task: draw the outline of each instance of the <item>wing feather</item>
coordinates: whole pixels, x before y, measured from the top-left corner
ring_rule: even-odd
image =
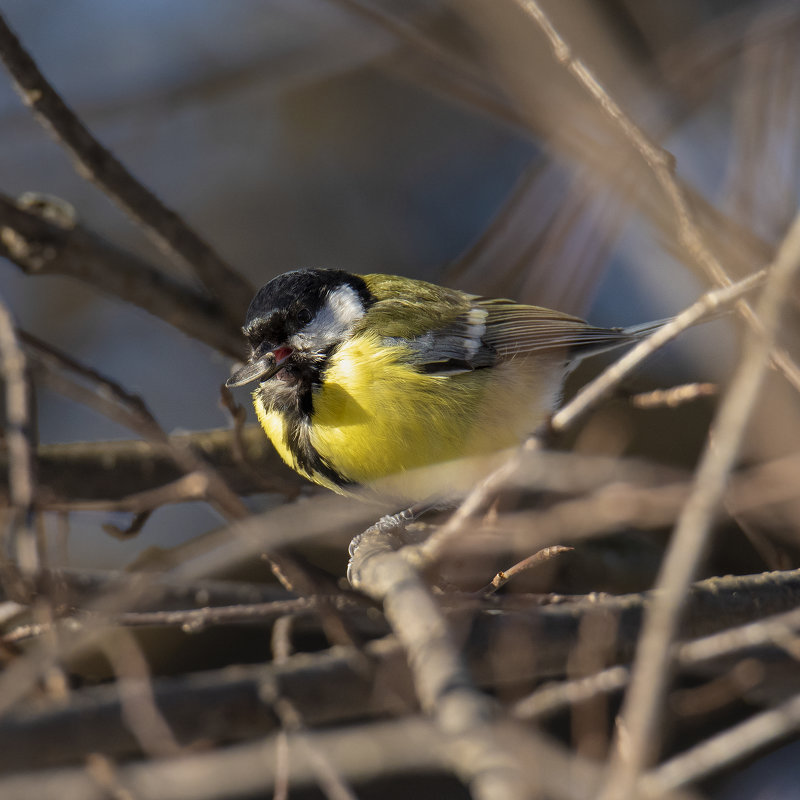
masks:
[[[485,367],[517,357],[549,353],[563,356],[565,363],[633,341],[659,327],[664,321],[628,328],[603,328],[592,326],[580,318],[547,308],[517,304],[510,300],[479,297],[423,282],[381,275],[363,276],[377,300],[366,315],[364,326],[379,331],[388,345],[398,345],[410,350],[417,365],[425,372],[450,375]]]

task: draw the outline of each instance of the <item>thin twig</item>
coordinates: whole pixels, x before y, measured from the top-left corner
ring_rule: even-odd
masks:
[[[153,677],[155,702],[183,745],[207,739],[237,740],[276,728],[276,720],[259,698],[259,690],[265,681],[273,682],[272,696],[285,696],[296,705],[308,727],[408,711],[416,706],[405,654],[394,637],[370,643],[363,651],[352,647],[336,647],[318,654],[300,653],[284,665],[255,665],[170,677]],[[614,660],[630,658],[643,608],[653,597],[648,593],[626,596],[587,597],[550,606],[537,606],[534,598],[493,598],[491,602],[478,602],[474,595],[443,598],[451,630],[463,626],[471,632],[463,647],[482,686],[495,688],[563,675],[582,623],[599,612],[620,618],[620,635],[614,640]],[[27,707],[19,718],[12,709],[0,719],[0,736],[5,746],[0,752],[0,770],[46,766],[53,757],[62,762],[80,759],[86,747],[120,758],[135,750],[135,744],[120,723],[118,694],[112,685],[75,689],[72,703],[65,707],[63,702]],[[776,611],[796,610],[800,593],[800,572],[703,580],[692,587],[686,625],[686,635],[696,635]],[[538,641],[541,649],[536,658],[519,663],[508,654],[487,664],[485,644],[510,635],[517,642]],[[80,718],[83,739],[75,742],[63,732],[72,730]],[[21,657],[26,678],[37,664]],[[68,656],[68,627],[60,631],[67,638],[60,653]],[[207,708],[226,708],[225,715],[207,714]],[[716,650],[708,649],[709,658],[718,656]]]
[[[272,602],[295,598],[277,585],[208,579],[182,582],[171,579],[168,575],[150,572],[141,573],[131,570],[108,570],[74,569],[60,567],[56,569],[43,569],[39,576],[45,585],[57,585],[64,598],[62,604],[75,608],[88,607],[110,589],[135,591],[144,582],[156,608],[160,613],[174,609],[181,610],[225,606],[246,605]]]
[[[662,793],[681,788],[695,781],[700,780],[800,729],[800,696],[796,696],[770,710],[756,714],[745,721],[731,727],[670,759],[642,776],[637,786],[646,796],[660,797]]]
[[[315,775],[319,787],[329,800],[357,800],[354,792],[321,748],[317,747],[309,735],[300,712],[292,701],[278,692],[276,685],[265,681],[260,692],[261,699],[271,705],[281,722],[284,734],[290,734],[292,739],[304,753]],[[273,662],[277,665],[285,665],[291,654],[291,633],[292,617],[284,616],[276,621],[272,633]]]
[[[106,502],[112,505],[130,496],[159,489],[181,478],[182,473],[165,448],[142,440],[115,440],[41,445],[36,450],[39,479],[37,506],[45,509],[53,507],[67,508],[87,502]],[[237,494],[244,495],[260,492],[272,492],[292,498],[309,483],[287,467],[267,441],[259,426],[249,426],[243,430],[239,441],[244,450],[245,461],[257,472],[257,480],[250,470],[241,468],[241,462],[234,453],[233,434],[230,429],[219,429],[172,435],[168,438],[179,447],[199,452],[224,478]],[[0,484],[7,473],[8,465],[4,454],[0,452]]]
[[[517,4],[535,21],[551,46],[555,60],[574,77],[637,150],[649,167],[671,204],[676,224],[678,239],[689,255],[715,284],[723,288],[732,285],[732,280],[706,243],[693,217],[685,190],[674,176],[675,166],[673,155],[651,142],[647,136],[621,108],[582,61],[574,56],[569,46],[554,27],[536,0],[516,0]],[[779,348],[774,348],[770,355],[773,364],[786,378],[795,389],[800,390],[800,369],[786,352]],[[749,305],[743,300],[736,307],[753,330],[760,331],[760,321]]]
[[[789,637],[793,638],[800,627],[800,608],[788,611],[731,628],[680,644],[675,649],[676,662],[683,669],[695,667],[699,664],[735,654],[745,650],[768,646],[780,647]],[[627,686],[630,678],[630,670],[627,666],[617,665],[583,678],[547,684],[514,704],[511,713],[522,719],[537,719],[557,712],[568,705],[589,699],[600,693],[611,693]]]
[[[186,265],[197,275],[213,297],[217,298],[230,321],[239,323],[253,294],[253,288],[233,269],[222,260],[175,212],[168,208],[136,179],[108,150],[99,143],[48,82],[7,24],[0,15],[0,57],[11,76],[24,103],[32,109],[40,123],[53,134],[75,159],[77,172],[95,183],[139,224],[163,251]]]
[[[564,553],[574,551],[573,547],[556,545],[545,548],[515,564],[511,567],[498,573],[487,586],[480,590],[479,594],[483,596],[490,596],[516,576],[537,566],[548,562]]]
[[[14,263],[27,275],[63,275],[75,278],[104,293],[135,305],[187,334],[232,357],[242,357],[242,338],[238,324],[233,324],[224,316],[218,303],[207,294],[179,281],[138,257],[112,244],[80,225],[63,226],[0,195],[0,253]]]
[[[19,342],[12,317],[4,303],[0,302],[0,373],[3,377],[5,401],[5,437],[9,460],[9,488],[10,500],[14,513],[12,517],[12,529],[19,567],[24,575],[32,577],[40,567],[33,523],[33,509],[35,493],[35,475],[30,431],[28,381],[26,374],[26,361]]]
[[[102,622],[125,627],[177,627],[187,632],[195,633],[212,626],[259,622],[263,624],[289,614],[300,616],[317,613],[325,602],[341,610],[364,609],[369,602],[355,596],[337,595],[332,597],[315,597],[274,600],[261,603],[242,604],[191,609],[122,612],[116,615],[97,615]],[[0,638],[6,643],[16,643],[42,634],[46,626],[40,625],[23,625],[13,628]],[[87,613],[85,619],[90,620],[96,615]]]
[[[88,606],[87,611],[102,612],[106,617],[151,602],[161,583],[184,585],[193,583],[267,552],[274,553],[283,546],[316,536],[329,535],[338,525],[349,530],[363,528],[374,518],[375,509],[365,504],[344,503],[338,496],[327,495],[313,498],[303,504],[282,505],[268,512],[237,521],[224,528],[205,537],[200,552],[162,573],[140,573],[133,582],[125,575],[119,584],[112,583]],[[77,620],[66,620],[58,626],[58,650],[52,651],[36,642],[0,672],[0,715],[29,692],[39,679],[59,660],[87,652],[109,628],[97,615],[84,625],[82,616],[78,615]],[[298,529],[298,519],[303,519],[304,525]]]
[[[678,520],[657,584],[657,599],[648,613],[643,633],[639,643],[630,686],[620,715],[627,741],[624,755],[617,740],[604,798],[618,800],[632,796],[640,776],[659,747],[662,711],[671,665],[669,649],[676,636],[688,589],[708,544],[713,517],[722,500],[726,482],[734,463],[746,425],[756,401],[768,363],[769,352],[777,332],[783,303],[790,293],[791,282],[800,266],[800,218],[798,214],[779,249],[766,286],[757,307],[764,335],[751,335],[746,341],[741,360],[714,422],[698,469],[694,488]]]
[[[718,395],[719,388],[716,384],[707,382],[694,382],[664,389],[659,389],[632,395],[629,399],[634,407],[644,409],[650,409],[663,407],[674,408],[697,399]]]
[[[29,352],[43,369],[42,377],[56,384],[57,388],[77,400],[97,409],[110,418],[129,428],[149,441],[164,447],[180,468],[186,473],[196,473],[204,476],[207,482],[207,497],[228,518],[242,518],[248,515],[246,508],[220,477],[199,455],[187,448],[182,448],[168,437],[140,397],[127,391],[115,381],[29,334],[24,334],[24,340]],[[71,379],[72,374],[88,384],[88,388]]]
[[[123,721],[136,738],[143,752],[155,758],[177,756],[182,751],[168,723],[156,705],[149,667],[140,647],[130,632],[120,629],[101,643],[102,650],[109,660],[116,677],[116,686],[119,692],[121,710]]]
[[[116,770],[116,785],[136,800],[217,800],[222,796],[231,800],[269,796],[278,776],[276,765],[281,736],[271,736],[228,747],[185,755],[177,758],[134,762],[120,765]],[[383,779],[388,775],[413,777],[421,774],[442,774],[446,770],[440,740],[429,721],[416,717],[306,733],[315,751],[324,755],[352,783],[359,785]],[[97,785],[82,766],[49,770],[36,770],[0,778],[0,794],[8,800],[109,800],[108,786]],[[289,764],[288,782],[297,791],[315,786],[316,772],[306,753],[295,747]]]
[[[554,415],[550,423],[553,430],[563,431],[573,424],[594,405],[611,391],[647,358],[681,333],[701,320],[733,303],[765,281],[768,274],[767,270],[760,271],[724,288],[708,291],[691,305],[615,361],[596,378],[581,389],[575,397]]]

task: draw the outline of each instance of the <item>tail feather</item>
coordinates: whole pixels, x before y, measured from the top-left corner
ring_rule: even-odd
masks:
[[[672,317],[621,328],[598,328],[588,327],[581,332],[581,341],[575,344],[570,351],[570,357],[571,367],[575,365],[585,358],[624,346],[645,338],[672,320]]]

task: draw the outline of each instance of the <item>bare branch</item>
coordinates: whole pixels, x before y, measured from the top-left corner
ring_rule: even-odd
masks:
[[[11,314],[4,304],[0,301],[0,373],[3,379],[5,399],[5,434],[9,463],[9,488],[10,500],[14,513],[11,531],[14,535],[17,557],[22,572],[31,578],[39,568],[35,534],[32,526],[35,491],[33,448],[30,437],[29,398],[28,380],[26,374],[26,361],[19,342]]]
[[[645,409],[649,409],[661,407],[674,408],[685,403],[701,398],[715,396],[719,390],[717,384],[706,382],[695,382],[677,386],[635,394],[629,398],[634,407]]]
[[[168,678],[154,677],[152,684],[156,704],[182,746],[206,740],[234,741],[275,730],[278,722],[265,703],[278,696],[291,700],[310,727],[405,712],[417,707],[405,653],[394,639],[369,643],[364,652],[352,647],[339,647],[317,654],[298,653],[282,664],[243,666]],[[652,595],[645,594],[589,597],[553,605],[537,605],[531,597],[496,597],[490,602],[478,601],[474,595],[445,596],[445,611],[452,624],[461,628],[468,619],[470,634],[464,650],[483,686],[498,687],[564,674],[566,663],[574,649],[582,622],[599,612],[615,616],[621,622],[611,657],[624,662],[633,652],[642,612]],[[121,723],[119,694],[111,685],[84,688],[73,692],[69,706],[62,702],[8,711],[0,720],[0,736],[5,744],[0,753],[0,770],[31,768],[78,761],[88,749],[121,758],[137,751],[136,743]],[[687,643],[680,663],[688,666],[750,644],[757,646],[772,643],[771,638],[753,634],[761,623],[774,633],[797,617],[796,607],[800,596],[800,571],[787,573],[706,580],[692,586],[684,632],[694,636],[777,611],[792,611],[794,618],[768,619],[738,633],[726,631],[728,649],[710,639]],[[533,662],[506,657],[486,663],[486,645],[504,636],[520,641],[538,640],[542,649]],[[63,734],[65,730],[75,730],[80,719],[81,739]],[[208,708],[226,708],[225,715],[208,714]]]
[[[556,545],[544,548],[531,556],[515,564],[508,569],[498,573],[487,586],[478,592],[484,596],[489,596],[493,594],[516,576],[524,572],[535,568],[543,563],[547,563],[553,559],[564,553],[574,551],[572,547]]]
[[[658,797],[661,793],[681,788],[694,781],[699,780],[739,760],[800,729],[800,696],[796,696],[768,711],[762,712],[707,739],[697,745],[665,762],[641,777],[637,788]]]
[[[200,279],[213,297],[217,298],[228,319],[235,324],[241,320],[253,293],[252,287],[214,252],[211,247],[189,228],[183,220],[133,177],[129,171],[104,147],[98,142],[47,81],[2,17],[0,15],[0,58],[13,79],[23,102],[33,110],[39,120],[74,157],[78,172],[95,183],[144,228],[160,249],[189,267]]]
[[[681,668],[695,667],[699,664],[765,646],[780,646],[800,629],[800,610],[795,609],[731,628],[678,645],[675,651],[675,658]],[[553,714],[567,705],[581,702],[598,694],[614,692],[627,686],[630,678],[630,669],[619,664],[583,678],[546,684],[513,706],[513,714],[524,719],[535,719]]]
[[[37,213],[20,207],[8,198],[0,195],[0,253],[29,275],[61,275],[73,277],[109,295],[131,303],[156,316],[190,336],[234,357],[240,357],[242,351],[241,330],[224,316],[218,303],[208,295],[176,280],[150,264],[108,242],[80,225],[61,226]]]
[[[394,526],[381,522],[355,539],[350,545],[351,559],[347,573],[352,585],[383,604],[388,621],[407,653],[417,693],[423,709],[433,717],[446,742],[446,748],[453,770],[467,784],[475,800],[490,800],[501,797],[511,800],[522,799],[528,796],[522,776],[520,763],[498,747],[491,721],[490,700],[476,689],[456,648],[442,613],[417,572],[403,557],[403,551],[395,552]]]
[[[238,745],[167,760],[132,763],[116,768],[116,785],[138,800],[215,800],[223,796],[232,800],[269,795],[277,778],[277,753],[281,740],[279,735]],[[399,720],[305,734],[311,744],[352,783],[363,783],[387,777],[445,772],[439,739],[427,721],[417,718]],[[98,785],[83,767],[25,773],[0,779],[0,792],[6,800],[21,800],[35,797],[41,800],[106,800],[109,796],[106,787]],[[290,751],[288,783],[295,790],[313,786],[317,776],[307,752],[299,747],[295,737],[288,736]]]
[[[35,455],[39,478],[37,506],[44,509],[78,507],[93,503],[107,503],[111,506],[133,495],[157,490],[179,479],[183,475],[166,448],[150,442],[139,440],[106,441],[39,445]],[[260,492],[274,492],[292,497],[309,484],[286,466],[268,442],[259,426],[251,426],[242,430],[241,441],[243,445],[246,469],[236,455],[233,441],[234,433],[231,428],[172,435],[168,440],[178,447],[202,453],[207,462],[220,474],[237,494],[244,495]],[[8,461],[0,452],[0,480],[7,473]]]
[[[514,0],[534,20],[546,37],[553,51],[554,58],[573,76],[640,154],[649,167],[670,202],[676,222],[678,239],[693,261],[698,264],[712,281],[720,287],[729,287],[733,281],[708,246],[693,216],[688,195],[674,175],[674,158],[667,151],[651,142],[645,133],[630,119],[583,62],[576,57],[535,0]],[[772,364],[780,370],[795,389],[800,390],[800,369],[785,351],[778,349],[771,353]],[[743,300],[737,307],[751,328],[757,331],[761,328],[759,320],[747,303]]]
[[[101,649],[109,660],[116,677],[116,683],[119,693],[123,724],[132,732],[143,752],[156,758],[174,756],[180,754],[181,748],[155,702],[149,667],[140,647],[130,632],[120,629],[101,643]]]
[[[745,294],[763,283],[768,274],[767,270],[762,270],[725,288],[710,291],[701,296],[698,300],[615,361],[596,378],[580,390],[577,395],[554,415],[550,424],[554,431],[565,430],[615,387],[646,359],[681,333],[704,318],[735,302]]]
[[[608,783],[603,796],[609,800],[630,797],[641,774],[660,743],[660,719],[670,668],[669,649],[676,636],[688,589],[706,549],[713,517],[720,503],[765,372],[771,347],[777,332],[783,303],[789,294],[792,280],[800,266],[800,215],[797,215],[769,270],[770,276],[757,308],[764,336],[751,335],[746,342],[741,361],[719,410],[698,468],[694,488],[681,513],[657,583],[657,600],[649,612],[637,653],[631,684],[621,714],[629,742],[623,756],[617,742]]]

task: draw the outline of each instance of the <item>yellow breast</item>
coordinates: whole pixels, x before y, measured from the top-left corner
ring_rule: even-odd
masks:
[[[555,363],[529,359],[451,376],[422,374],[409,365],[403,347],[388,347],[377,337],[361,335],[344,343],[330,358],[321,387],[314,391],[310,442],[324,460],[341,475],[358,484],[371,484],[381,478],[381,492],[412,501],[449,492],[455,479],[446,473],[422,477],[409,470],[468,456],[491,453],[518,443],[542,421],[556,399],[551,393],[542,397],[539,387],[558,385],[558,379],[540,373],[560,369]],[[292,467],[299,469],[287,441],[286,420],[278,413],[255,402],[260,423],[284,460]],[[314,481],[338,491],[329,479],[297,470]]]

